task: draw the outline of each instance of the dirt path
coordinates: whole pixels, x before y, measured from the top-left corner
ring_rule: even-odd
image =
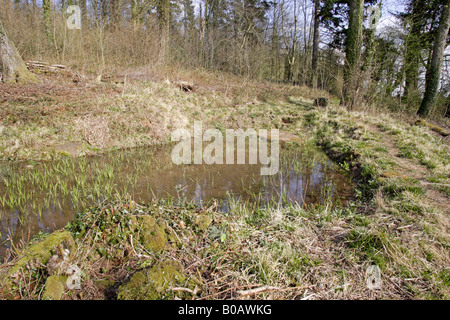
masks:
[[[399,156],[399,150],[395,145],[395,141],[387,134],[381,130],[378,126],[369,123],[369,129],[382,135],[384,144],[388,150],[388,154],[397,165],[398,169],[397,173],[402,176],[413,178],[419,181],[422,187],[426,192],[425,196],[428,201],[432,202],[433,206],[436,206],[443,210],[444,213],[450,213],[450,202],[448,196],[437,190],[432,186],[437,185],[426,180],[427,176],[432,173],[424,166],[414,162],[412,160],[405,158]]]

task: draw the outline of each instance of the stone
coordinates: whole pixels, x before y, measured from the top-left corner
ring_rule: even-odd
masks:
[[[49,276],[46,281],[42,297],[43,300],[59,300],[63,297],[65,290],[65,285],[67,280],[67,276],[62,276],[52,275],[54,276]]]
[[[136,273],[130,278],[129,282],[123,285],[119,288],[118,297],[119,300],[155,300],[164,298],[166,291],[172,287],[183,286],[186,278],[183,274],[183,267],[179,262],[170,260],[157,263],[156,265],[149,269],[141,271]]]
[[[156,221],[155,218],[149,215],[144,215],[133,218],[137,226],[138,231],[140,234],[140,241],[144,248],[153,252],[157,253],[161,251],[165,248],[168,241],[165,232],[164,228],[159,225]]]
[[[34,261],[39,261],[41,264],[46,265],[52,256],[57,252],[58,248],[65,248],[72,252],[75,245],[73,238],[70,232],[66,231],[56,231],[51,234],[47,236],[44,240],[38,242],[32,245],[23,251],[22,256],[8,272],[8,276],[12,276],[18,272],[22,268],[26,266],[29,262]]]

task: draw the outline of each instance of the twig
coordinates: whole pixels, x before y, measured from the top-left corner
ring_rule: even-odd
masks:
[[[194,295],[196,295],[196,292],[193,290],[188,288],[180,287],[173,287],[168,290],[175,291],[182,291],[190,293]]]
[[[302,300],[309,300],[309,298],[310,298],[316,295],[317,294],[313,293],[301,299]]]
[[[399,230],[409,228],[415,226],[413,225],[408,225],[406,226],[398,227],[397,230]]]
[[[256,294],[266,291],[270,291],[279,290],[281,289],[279,287],[267,286],[268,285],[257,288],[246,290],[240,290],[236,292],[241,296],[244,296]]]
[[[268,285],[257,288],[248,290],[240,290],[236,292],[241,296],[244,296],[256,294],[263,292],[272,291],[283,291],[298,290],[308,288],[306,287],[294,287],[282,288],[271,286],[266,286]]]
[[[434,185],[443,186],[447,187],[450,186],[450,184],[442,183],[434,183],[422,181],[419,182],[423,185]]]
[[[243,285],[245,286],[232,287],[219,292],[214,293],[200,298],[197,300],[203,300],[219,295],[223,293],[225,293],[229,291],[236,290],[238,288],[242,288],[252,286],[257,286],[255,285]]]

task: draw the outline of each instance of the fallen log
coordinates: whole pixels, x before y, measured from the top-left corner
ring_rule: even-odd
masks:
[[[180,89],[186,92],[190,92],[194,91],[194,85],[191,83],[184,81],[178,81],[173,83]]]
[[[29,69],[36,70],[36,69],[42,72],[55,72],[59,69],[62,70],[66,69],[66,66],[64,65],[59,64],[49,65],[48,63],[39,61],[29,61],[25,63]]]
[[[445,137],[449,136],[450,134],[449,132],[442,128],[436,125],[430,123],[422,119],[420,119],[415,122],[415,125],[420,126],[425,126],[429,128],[431,130]]]

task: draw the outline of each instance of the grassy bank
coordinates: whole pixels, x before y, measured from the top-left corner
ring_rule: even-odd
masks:
[[[100,77],[62,70],[55,74],[41,75],[42,83],[35,85],[16,86],[2,84],[0,100],[0,160],[49,160],[68,155],[76,156],[91,155],[115,149],[153,145],[170,141],[170,135],[175,129],[187,128],[196,120],[203,121],[205,125],[219,128],[276,127],[280,126],[283,109],[278,106],[278,101],[285,101],[289,95],[305,95],[312,99],[311,93],[304,88],[272,83],[259,83],[231,76],[204,72],[185,71],[162,73],[156,75],[135,71],[119,77],[107,76]],[[194,92],[186,92],[180,88],[179,81],[189,79],[194,88]]]
[[[276,128],[297,135],[307,143],[318,145],[358,182],[355,201],[345,208],[325,206],[304,207],[290,206],[258,209],[236,201],[228,214],[220,213],[214,203],[208,209],[199,209],[192,205],[162,201],[149,205],[141,205],[128,198],[109,202],[80,214],[62,231],[36,239],[34,244],[15,250],[13,259],[0,269],[3,286],[0,294],[2,298],[43,299],[132,299],[145,298],[168,299],[178,298],[199,299],[448,299],[450,294],[449,217],[449,178],[448,141],[426,127],[418,126],[389,114],[373,115],[367,112],[349,112],[333,103],[327,108],[313,107],[312,99],[317,93],[281,85],[248,84],[244,94],[236,79],[215,82],[210,78],[198,81],[196,92],[186,93],[172,83],[143,81],[130,84],[99,83],[84,90],[87,98],[74,97],[72,103],[37,99],[35,107],[26,108],[26,103],[8,100],[2,108],[3,128],[1,149],[3,159],[21,159],[26,161],[67,156],[67,151],[56,146],[70,142],[80,142],[74,155],[94,154],[117,148],[167,142],[173,129],[192,124],[194,120],[203,120],[206,125],[219,128]],[[381,272],[381,286],[373,288],[367,282],[367,268],[375,264]],[[69,266],[79,267],[80,287],[74,288],[66,282],[73,274]],[[35,248],[45,241],[49,244],[43,252]]]

